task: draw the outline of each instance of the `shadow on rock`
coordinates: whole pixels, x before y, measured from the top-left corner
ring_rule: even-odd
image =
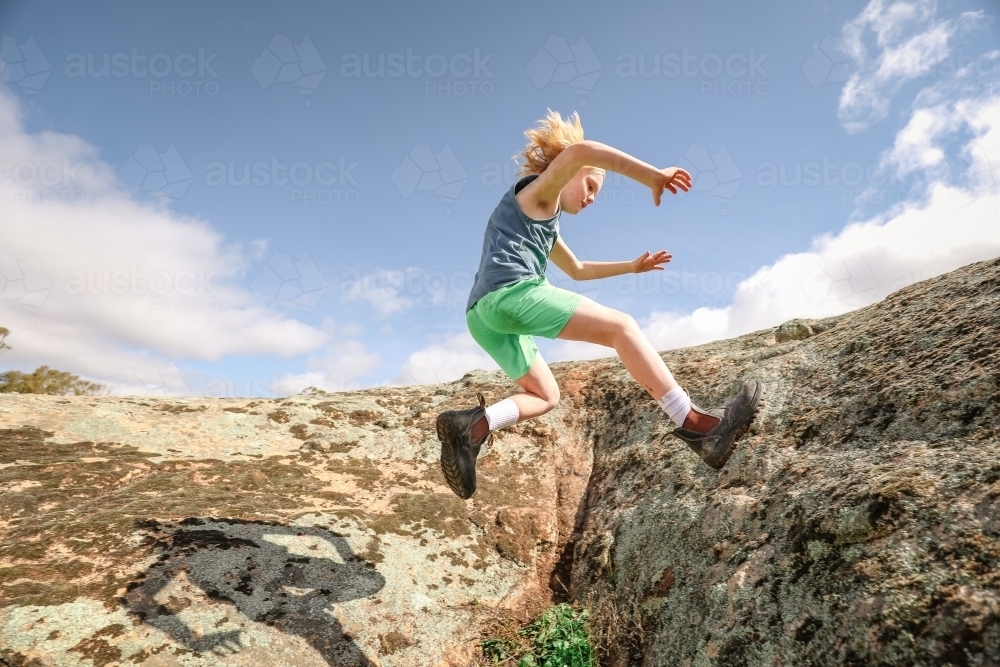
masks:
[[[332,613],[332,605],[373,595],[384,587],[385,581],[372,564],[355,556],[344,537],[325,529],[233,520],[188,518],[176,525],[149,521],[139,525],[154,538],[156,547],[162,551],[158,561],[129,585],[124,600],[127,608],[144,622],[163,631],[189,650],[210,654],[237,652],[245,648],[241,630],[200,633],[181,620],[181,614],[192,602],[165,589],[182,576],[202,589],[208,598],[229,602],[245,617],[307,640],[329,664],[339,667],[369,667],[373,664],[344,632]]]

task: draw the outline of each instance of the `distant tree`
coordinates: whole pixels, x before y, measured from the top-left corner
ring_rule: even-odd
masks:
[[[102,385],[84,380],[76,375],[67,372],[51,369],[47,366],[41,366],[30,374],[17,371],[9,371],[0,373],[0,393],[21,393],[59,395],[95,395],[101,391]]]
[[[58,395],[93,395],[98,393],[103,389],[102,385],[84,380],[78,376],[67,372],[55,370],[43,365],[30,374],[12,370],[0,373],[0,393],[24,393]],[[0,327],[0,352],[12,348],[4,341],[10,332],[7,328]]]

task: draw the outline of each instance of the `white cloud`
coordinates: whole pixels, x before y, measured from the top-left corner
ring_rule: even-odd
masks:
[[[298,393],[309,386],[329,392],[337,392],[358,390],[366,386],[362,379],[384,364],[379,352],[369,350],[363,343],[352,338],[360,335],[364,330],[361,325],[351,322],[339,326],[330,318],[326,318],[320,327],[331,337],[323,349],[308,357],[305,363],[306,373],[283,373],[273,378],[267,385],[266,393],[276,397]]]
[[[467,372],[474,369],[498,370],[499,366],[479,346],[467,331],[439,337],[430,344],[410,354],[398,375],[388,383],[395,385],[432,384],[451,381],[460,378]]]
[[[309,372],[284,374],[276,378],[270,388],[272,395],[277,396],[296,394],[309,386],[329,392],[351,391],[360,389],[364,386],[360,379],[373,371],[383,363],[381,357],[377,352],[369,351],[362,342],[354,340],[341,340],[327,345],[323,354],[312,356],[305,362]]]
[[[851,75],[843,87],[839,103],[839,115],[846,128],[852,132],[863,130],[888,114],[890,96],[906,82],[926,75],[950,55],[949,42],[958,29],[954,22],[936,18],[936,3],[932,0],[899,0],[887,3],[883,0],[872,0],[858,16],[843,27],[843,41],[845,49],[852,58],[862,63],[869,58],[865,41],[869,32],[873,32],[879,50],[874,67],[865,67]]]
[[[206,221],[172,212],[164,203],[134,201],[119,189],[113,168],[99,158],[97,149],[76,136],[49,132],[32,134],[24,130],[20,103],[7,88],[0,86],[0,259],[0,325],[10,328],[12,349],[4,355],[5,366],[29,370],[44,364],[102,382],[116,391],[186,393],[190,388],[170,360],[218,361],[227,355],[274,355],[286,358],[318,351],[333,335],[266,307],[243,284],[254,263],[262,258],[266,243],[229,244]],[[334,383],[339,374],[352,377],[369,369],[376,357],[356,341],[341,342],[335,356],[319,354],[311,371],[323,375],[313,384]]]
[[[394,270],[380,270],[362,272],[352,271],[346,272],[340,284],[341,298],[346,301],[362,301],[371,307],[382,317],[403,313],[414,307],[414,299],[406,294],[407,286],[407,278],[418,270],[409,268],[404,271]]]
[[[339,281],[339,290],[343,301],[364,302],[383,318],[404,313],[414,309],[446,309],[463,305],[473,282],[473,276],[467,271],[456,271],[448,273],[438,270],[428,271],[419,267],[409,266],[403,269],[344,270]]]

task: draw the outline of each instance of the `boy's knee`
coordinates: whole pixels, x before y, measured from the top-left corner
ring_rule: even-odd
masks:
[[[547,406],[548,410],[551,410],[557,406],[560,400],[560,394],[558,389],[556,389],[553,395],[550,396],[547,402]]]
[[[638,323],[633,316],[626,313],[619,313],[617,324],[617,329],[619,334],[623,334],[632,333],[640,330]]]
[[[560,402],[560,392],[557,385],[553,385],[551,388],[547,388],[540,397],[546,402],[545,410],[546,412],[550,411]]]

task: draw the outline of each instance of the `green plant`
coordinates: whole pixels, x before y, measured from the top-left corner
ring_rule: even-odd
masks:
[[[516,650],[515,644],[508,639],[493,637],[485,639],[480,642],[484,655],[496,665],[499,665],[510,657],[512,657]]]
[[[519,660],[518,667],[595,667],[588,623],[588,612],[584,610],[578,612],[567,604],[559,604],[548,609],[534,622],[518,633],[531,639],[532,649]]]

